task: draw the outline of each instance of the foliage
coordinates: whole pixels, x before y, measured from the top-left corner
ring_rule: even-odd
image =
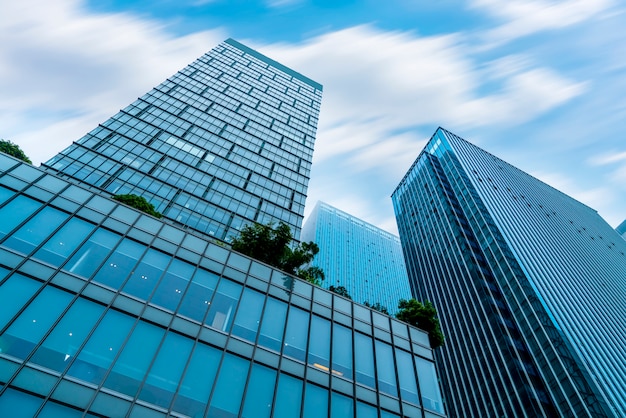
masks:
[[[308,265],[319,251],[319,247],[313,242],[301,242],[294,247],[290,246],[294,240],[289,226],[282,222],[275,227],[271,224],[264,225],[256,223],[252,225],[247,225],[242,228],[237,236],[232,238],[231,243],[232,249],[296,276],[319,286],[325,277],[323,270],[318,267]]]
[[[427,301],[422,303],[413,298],[408,300],[400,299],[398,306],[398,311],[395,318],[408,323],[429,333],[429,339],[432,348],[438,348],[444,344],[445,338],[440,328],[440,325],[436,309],[431,302]]]
[[[154,205],[148,202],[144,197],[133,194],[120,194],[112,196],[113,199],[132,207],[157,218],[161,218],[162,214],[156,211]]]
[[[329,285],[329,290],[339,295],[349,299],[352,299],[347,290],[344,286],[338,286],[336,287],[332,285],[330,287]]]
[[[11,142],[11,141],[0,139],[0,152],[10,155],[23,161],[27,163],[32,164],[32,162],[26,155],[18,145]]]
[[[378,302],[371,304],[367,301],[366,302],[365,300],[364,305],[374,310],[381,312],[381,313],[389,315],[389,311],[388,311],[387,307],[386,307]]]

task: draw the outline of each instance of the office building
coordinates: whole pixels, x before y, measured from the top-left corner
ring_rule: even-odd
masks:
[[[304,225],[302,235],[303,241],[312,241],[318,244],[320,250],[311,264],[323,268],[326,278],[322,286],[327,288],[331,285],[345,287],[354,301],[372,304],[380,303],[391,313],[396,312],[399,299],[411,299],[411,294],[399,238],[392,234],[351,215],[323,202],[318,202]]]
[[[592,209],[455,135],[439,128],[393,193],[393,202],[412,288],[417,298],[433,301],[438,311],[447,343],[437,353],[437,364],[449,416],[460,417],[603,417],[626,416],[626,242]]]
[[[92,186],[110,195],[131,193],[143,196],[166,218],[180,225],[222,239],[232,237],[242,225],[254,222],[265,223],[282,221],[290,226],[297,240],[300,234],[322,91],[321,85],[233,40],[228,39],[103,123],[43,165],[49,170]]]
[[[626,220],[625,220],[616,228],[616,232],[623,238],[626,239]]]
[[[184,192],[175,175],[148,199],[172,203],[159,207],[167,216],[159,220],[111,199],[109,187],[92,180],[81,183],[81,169],[107,176],[102,161],[121,162],[123,157],[104,158],[120,141],[90,150],[75,144],[71,150],[39,169],[0,153],[0,394],[0,416],[18,418],[115,417],[373,417],[442,417],[443,407],[428,336],[424,332],[230,250],[225,243],[167,215],[166,209],[176,207],[176,198],[168,197],[170,188]],[[173,146],[165,149],[156,162],[175,158],[178,163],[177,173],[198,155],[207,157],[189,145]],[[154,150],[134,141],[132,149],[140,149],[148,163]],[[237,44],[228,40],[216,49],[222,52]],[[65,161],[62,173],[52,169],[58,161]],[[84,155],[97,151],[90,167]],[[130,191],[143,193],[141,180]],[[237,50],[260,57],[241,46]],[[157,142],[147,134],[145,144]]]

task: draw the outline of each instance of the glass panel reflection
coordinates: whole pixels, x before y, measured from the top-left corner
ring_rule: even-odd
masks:
[[[307,340],[309,325],[309,313],[294,306],[290,306],[286,331],[285,332],[284,355],[297,359],[304,362],[305,360]]]
[[[258,364],[253,364],[245,400],[242,418],[269,418],[271,410],[276,378],[276,371]]]
[[[2,329],[36,292],[41,287],[41,283],[27,278],[18,273],[15,273],[0,286],[0,299],[3,303],[0,303],[0,329]]]
[[[35,253],[34,257],[44,261],[57,267],[61,265],[67,258],[95,227],[95,225],[77,218],[72,218],[52,237],[50,238],[44,246]]]
[[[398,397],[395,373],[395,368],[393,354],[391,346],[376,339],[375,345],[376,349],[376,360],[378,377],[379,389],[380,391]]]
[[[104,260],[113,248],[120,240],[121,236],[101,228],[96,230],[92,236],[81,247],[64,267],[64,269],[70,272],[87,278],[91,276]]]
[[[353,416],[353,399],[348,397],[332,391],[331,402],[331,418],[340,418]]]
[[[328,372],[330,371],[330,321],[317,316],[313,315],[311,319],[308,364],[309,364],[318,369]]]
[[[171,256],[151,248],[149,248],[141,259],[140,263],[135,267],[123,289],[124,292],[144,300],[147,300],[154,289],[171,258]]]
[[[208,416],[212,416],[224,418],[233,418],[237,417],[242,401],[243,393],[250,363],[249,361],[230,354],[225,354],[221,369],[216,383],[215,390],[212,397]]]
[[[398,377],[400,388],[400,393],[403,400],[409,402],[419,405],[419,399],[417,387],[417,382],[414,369],[412,363],[412,357],[409,353],[402,350],[396,349],[396,356],[398,363]]]
[[[194,272],[194,266],[179,259],[175,258],[172,261],[151,299],[151,303],[161,306],[172,311],[176,309],[185,291]]]
[[[26,254],[30,253],[33,250],[57,228],[68,216],[67,214],[58,210],[49,207],[45,207],[17,231],[7,238],[3,245]]]
[[[308,382],[307,381],[305,391],[303,418],[328,418],[328,390],[320,387]]]
[[[93,280],[109,286],[115,289],[119,288],[126,278],[132,271],[145,248],[144,246],[134,241],[128,239],[124,239],[103,265],[96,275]]]
[[[204,269],[198,268],[187,291],[179,308],[179,314],[195,320],[199,322],[203,321],[206,313],[210,305],[216,285],[218,280],[218,276]]]
[[[261,329],[258,344],[280,353],[280,350],[282,345],[283,333],[287,309],[287,305],[284,303],[275,299],[268,297],[262,321]]]
[[[232,334],[240,337],[254,343],[256,339],[257,332],[263,307],[265,297],[261,293],[245,287],[241,300],[240,306],[237,312],[232,332]]]
[[[279,418],[296,417],[300,415],[300,411],[303,381],[281,373],[279,375],[279,379],[273,416]]]
[[[372,337],[367,336],[359,333],[355,333],[355,346],[359,348],[355,352],[355,369],[357,382],[375,389],[376,385],[374,367],[374,358]]]
[[[0,240],[10,232],[19,224],[35,212],[42,204],[23,195],[19,195],[0,210]]]
[[[211,305],[205,324],[211,327],[226,332],[228,332],[232,323],[235,308],[237,304],[242,288],[242,286],[227,279],[222,279],[219,284]]]
[[[414,357],[416,362],[418,377],[422,398],[423,407],[435,411],[443,413],[442,401],[434,364],[428,361],[418,357]]]
[[[333,329],[332,370],[333,374],[352,380],[352,333],[348,328],[333,322]]]

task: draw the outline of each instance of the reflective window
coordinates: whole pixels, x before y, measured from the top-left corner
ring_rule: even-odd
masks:
[[[11,418],[31,418],[35,415],[43,400],[42,399],[8,387],[7,389],[0,398],[0,411],[11,411]]]
[[[356,405],[356,417],[359,418],[378,418],[378,413],[376,408],[368,404],[363,403],[357,400]]]
[[[422,403],[424,408],[443,413],[442,401],[434,365],[433,363],[418,357],[414,357],[416,362],[418,378],[422,397]]]
[[[210,305],[216,285],[218,280],[218,276],[204,269],[198,268],[187,291],[179,308],[178,313],[199,322],[203,321],[206,313]]]
[[[254,343],[255,342],[258,329],[265,296],[258,292],[245,287],[233,327],[232,334],[240,337]]]
[[[311,318],[309,350],[309,354],[308,363],[317,368],[326,371],[330,371],[330,321],[314,315]]]
[[[352,332],[348,328],[333,322],[332,367],[332,373],[348,379],[352,379]]]
[[[300,380],[285,374],[279,374],[279,379],[273,416],[279,418],[297,417],[300,415],[300,411],[302,392],[302,388],[303,382]]]
[[[4,187],[0,186],[0,205],[2,204],[15,194],[15,192]]]
[[[179,259],[174,258],[171,263],[151,299],[151,303],[161,306],[172,311],[176,309],[194,273],[194,266]]]
[[[135,321],[135,319],[110,308],[87,342],[68,371],[67,374],[94,384],[99,384],[102,380],[129,333]]]
[[[74,359],[76,352],[98,320],[104,309],[102,305],[79,298],[74,303],[37,350],[30,361],[57,371],[63,371]]]
[[[50,238],[44,246],[35,253],[35,257],[55,266],[60,266],[87,236],[93,230],[95,225],[77,218],[72,218],[52,237]]]
[[[124,239],[111,255],[100,269],[93,280],[107,285],[115,289],[119,288],[129,274],[130,274],[144,250],[144,246],[132,240]]]
[[[45,239],[69,216],[65,213],[50,207],[45,207],[17,231],[7,238],[3,245],[26,254],[29,253]],[[21,208],[17,210],[21,212]]]
[[[374,358],[372,338],[357,332],[355,335],[355,345],[359,349],[355,351],[355,369],[357,382],[370,387],[376,388],[374,365]]]
[[[304,404],[303,418],[328,418],[328,390],[307,382],[306,384]]]
[[[402,350],[396,349],[396,356],[398,363],[398,377],[400,388],[400,393],[403,400],[419,405],[419,399],[417,387],[417,382],[414,369],[412,366],[412,357],[409,353]]]
[[[16,227],[20,223],[34,213],[42,204],[21,194],[0,210],[0,239],[4,237]]]
[[[147,300],[154,289],[171,258],[171,256],[151,248],[149,248],[141,259],[140,263],[134,268],[130,277],[124,286],[123,291],[126,293],[144,300]]]
[[[206,319],[205,323],[213,328],[228,332],[232,323],[235,309],[243,286],[226,279],[222,279],[219,284]]]
[[[377,340],[375,341],[376,352],[376,358],[378,377],[379,391],[395,396],[398,396],[395,373],[395,368],[392,349],[390,345]]]
[[[4,282],[0,287],[0,299],[3,303],[0,303],[0,329],[2,329],[26,303],[42,285],[41,283],[27,278],[15,272],[11,277]]]
[[[252,368],[242,415],[243,418],[269,418],[271,410],[272,402],[275,389],[276,371],[272,369],[265,367],[255,363]]]
[[[39,294],[0,337],[0,352],[20,358],[25,358],[50,328],[70,302],[73,297],[69,294],[53,287],[48,286]]]
[[[261,330],[258,343],[262,346],[269,348],[279,353],[282,345],[283,333],[287,308],[286,304],[270,297],[268,297],[262,320]]]
[[[353,399],[335,392],[332,392],[331,401],[331,418],[340,418],[353,416]]]
[[[203,416],[217,372],[222,353],[221,351],[201,343],[197,343],[184,376],[182,380],[178,394],[171,409],[189,416]]]
[[[305,360],[307,340],[309,325],[309,313],[301,309],[290,305],[287,325],[285,333],[284,354],[304,362]]]
[[[166,408],[168,407],[173,397],[190,354],[194,341],[179,334],[172,332],[168,332],[153,364],[152,365],[138,398],[156,405]]]
[[[164,330],[158,327],[154,326],[142,321],[139,321],[127,343],[126,343],[120,356],[115,363],[103,386],[130,396],[134,396],[138,389],[157,349],[163,336]]]
[[[37,416],[37,418],[79,418],[83,417],[83,412],[78,410],[74,409],[55,403],[49,400],[44,406],[41,412]]]
[[[231,418],[237,417],[242,401],[243,393],[250,363],[249,361],[244,359],[227,353],[224,358],[212,397],[208,415],[224,418]]]
[[[94,234],[81,247],[64,267],[69,272],[80,275],[87,278],[91,276],[104,260],[114,246],[118,243],[121,238],[118,234],[100,228],[96,230]]]

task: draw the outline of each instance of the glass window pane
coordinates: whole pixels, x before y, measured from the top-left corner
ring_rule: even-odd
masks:
[[[168,332],[162,345],[152,366],[140,393],[139,399],[167,408],[173,397],[190,354],[193,343],[193,340],[184,337],[178,333]]]
[[[44,406],[41,412],[37,416],[37,418],[80,418],[83,416],[83,412],[78,410],[73,409],[53,402],[49,400]]]
[[[290,306],[289,311],[287,326],[285,334],[284,354],[304,362],[305,360],[307,340],[309,325],[309,314],[303,310],[294,306]]]
[[[328,390],[307,382],[306,384],[304,404],[303,418],[328,418]]]
[[[121,236],[112,232],[102,229],[97,229],[94,233],[81,247],[64,267],[64,269],[70,272],[87,278],[91,276],[104,260],[113,248],[120,240]]]
[[[428,361],[418,357],[414,357],[416,362],[418,377],[422,398],[423,407],[435,411],[443,413],[442,401],[434,364]]]
[[[215,380],[222,352],[209,346],[199,343],[197,343],[181,384],[179,391],[172,408],[176,411],[180,412],[189,416],[203,416],[213,384]]]
[[[300,380],[285,374],[279,374],[279,379],[273,416],[279,418],[296,417],[300,416],[300,411],[302,392],[302,388],[303,382]]]
[[[74,358],[78,349],[82,344],[97,321],[102,313],[104,308],[103,306],[83,299],[77,299],[54,329],[37,350],[30,361],[57,371],[63,371]]]
[[[4,282],[0,287],[0,299],[3,303],[0,303],[0,329],[2,329],[26,303],[42,285],[41,283],[27,278],[15,272],[11,277]]]
[[[352,378],[352,332],[347,328],[336,323],[333,323],[332,366],[332,373],[351,380]]]
[[[355,333],[355,346],[359,348],[355,352],[355,364],[356,378],[357,382],[375,389],[376,385],[374,367],[374,358],[372,337],[367,336],[359,333]]]
[[[259,345],[266,347],[275,351],[280,352],[282,344],[284,327],[287,309],[287,305],[284,303],[270,297],[267,300],[265,310],[263,316],[260,335],[259,338]]]
[[[349,417],[353,416],[353,401],[352,399],[338,393],[332,391],[331,402],[331,418],[338,418]]]
[[[400,388],[400,393],[403,400],[409,402],[419,405],[419,399],[417,387],[417,382],[414,369],[412,363],[412,355],[402,350],[396,349],[396,356],[398,364],[398,377]]]
[[[0,411],[11,411],[11,418],[31,418],[35,415],[43,400],[42,399],[8,387],[7,389],[0,398]]]
[[[102,380],[129,333],[136,319],[111,309],[105,315],[85,345],[68,371],[67,374],[94,384],[99,384]]]
[[[150,247],[141,259],[140,263],[134,268],[131,275],[123,289],[124,292],[144,300],[147,300],[154,289],[170,260],[171,256],[151,248]]]
[[[206,270],[198,268],[187,291],[179,308],[178,313],[199,322],[202,322],[211,302],[212,297],[218,280],[218,276]]]
[[[52,287],[46,287],[29,305],[25,310],[0,337],[0,351],[7,354],[20,358],[25,358],[42,338],[56,320],[71,301],[72,295]]]
[[[4,187],[0,186],[0,205],[2,204],[15,194],[15,192]]]
[[[128,239],[124,239],[107,260],[95,276],[93,280],[109,286],[115,289],[119,288],[126,278],[131,272],[144,251],[145,247],[138,243]]]
[[[357,410],[356,417],[359,418],[378,418],[377,408],[374,407],[368,404],[367,404],[357,401]]]
[[[170,310],[175,311],[185,291],[194,272],[194,266],[181,260],[174,258],[171,263],[151,299],[150,302]]]
[[[397,390],[395,372],[395,368],[392,349],[390,345],[377,340],[375,344],[376,348],[376,359],[378,376],[379,390],[388,394],[395,396],[397,396]]]
[[[242,358],[229,354],[225,354],[213,395],[212,397],[208,415],[224,418],[237,417],[240,407],[250,362]]]
[[[50,207],[45,207],[17,231],[7,238],[3,245],[26,254],[29,253],[45,239],[69,216],[65,213]]]
[[[240,294],[242,290],[242,286],[236,283],[226,279],[222,279],[219,284],[206,319],[205,323],[213,328],[228,332],[232,323],[235,308],[239,299]]]
[[[34,213],[41,205],[41,203],[27,197],[20,195],[0,210],[0,240],[4,237],[16,227],[20,223]]]
[[[258,364],[253,364],[246,394],[242,418],[269,418],[270,414],[275,387],[276,375],[276,371]]]
[[[251,342],[255,342],[258,328],[265,298],[263,294],[245,287],[233,327],[232,334],[238,336]]]
[[[39,259],[55,266],[60,266],[94,228],[95,225],[77,218],[72,218],[52,237],[46,243],[34,256]]]
[[[330,371],[330,321],[320,317],[313,315],[311,319],[308,363],[313,366],[321,370]]]

